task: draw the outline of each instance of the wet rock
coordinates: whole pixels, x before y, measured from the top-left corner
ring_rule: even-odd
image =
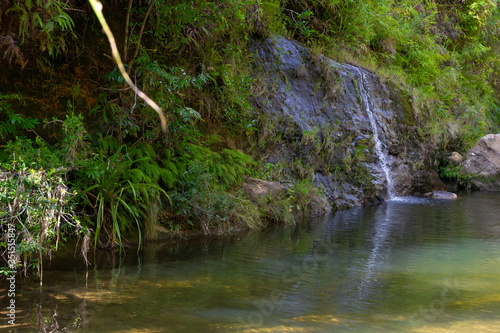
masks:
[[[447,157],[447,159],[450,163],[451,165],[456,166],[460,165],[464,160],[463,156],[457,152],[452,152],[450,156]]]
[[[333,207],[333,208],[338,210],[343,209],[351,208],[363,205],[367,200],[367,195],[362,191],[351,184],[344,182],[335,181],[332,175],[324,175],[318,172],[315,176],[315,184],[323,188],[323,191],[326,197]],[[372,199],[367,201],[372,201]]]
[[[430,171],[414,170],[413,166],[403,163],[393,170],[394,183],[396,192],[401,196],[410,195],[421,195],[425,193],[436,191],[446,191],[447,187],[442,181],[436,172]]]
[[[421,195],[422,194],[431,192],[436,191],[446,191],[451,189],[445,184],[444,184],[437,173],[432,171],[425,172],[418,172],[413,175],[414,184],[413,185],[413,194]]]
[[[280,184],[280,183],[272,181],[268,181],[260,179],[252,178],[248,178],[244,185],[244,191],[255,197],[265,197],[270,195],[273,196],[281,194],[285,191],[285,187]]]
[[[405,149],[404,145],[398,143],[394,143],[389,146],[389,153],[392,155],[398,155],[404,152],[405,150]]]
[[[437,173],[432,171],[426,173],[426,181],[425,185],[429,186],[428,187],[434,189],[432,190],[444,191],[447,189],[446,185],[442,181]]]
[[[386,155],[386,163],[390,173],[394,178],[395,191],[397,195],[420,193],[424,190],[436,190],[444,187],[434,187],[433,161],[433,147],[429,144],[420,142],[417,128],[418,119],[412,105],[412,95],[389,79],[383,81],[372,72],[347,64],[341,64],[314,53],[298,43],[279,36],[256,41],[250,47],[254,57],[254,64],[262,74],[257,80],[261,86],[253,101],[257,111],[273,119],[274,128],[262,128],[261,136],[268,137],[270,133],[280,132],[282,139],[261,152],[265,163],[294,163],[300,160],[301,165],[313,166],[317,185],[325,189],[325,195],[335,208],[346,208],[377,201],[388,193],[385,173],[380,166],[380,160],[375,151],[374,131],[367,112],[367,104],[374,117],[382,152]],[[331,175],[333,168],[329,168],[324,159],[319,161],[319,156],[327,156],[333,165],[339,161],[343,163],[347,149],[351,156],[363,154],[363,165],[372,174],[371,187],[362,182],[370,182],[369,177],[353,179]],[[327,145],[315,145],[310,138],[306,146],[303,140],[304,133],[316,133],[319,128],[328,129],[317,134],[322,142],[331,142],[330,147],[337,145],[338,152],[322,155],[317,152]],[[360,168],[360,163],[356,162],[353,168]],[[368,102],[363,96],[368,96]],[[351,140],[344,145],[345,140]]]
[[[481,190],[500,190],[500,134],[489,134],[479,139],[474,147],[470,149],[466,156],[465,160],[462,164],[462,168],[465,173],[466,174],[471,176],[471,183]]]
[[[444,191],[433,191],[435,192],[430,192],[425,194],[425,196],[430,197],[436,199],[452,200],[457,199],[457,195],[455,193]]]

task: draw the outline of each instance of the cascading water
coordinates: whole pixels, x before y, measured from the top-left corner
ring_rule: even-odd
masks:
[[[363,106],[369,118],[369,119],[373,134],[373,139],[375,143],[375,152],[379,160],[380,166],[384,173],[387,185],[388,198],[391,199],[395,198],[394,187],[390,169],[388,163],[388,158],[387,154],[383,151],[382,147],[382,143],[379,137],[378,133],[378,129],[374,113],[371,109],[370,104],[370,98],[366,86],[365,81],[366,81],[364,73],[355,67],[350,66],[351,70],[357,73],[360,79],[358,83],[359,92],[361,96]]]

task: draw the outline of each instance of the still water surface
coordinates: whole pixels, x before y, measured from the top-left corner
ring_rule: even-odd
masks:
[[[199,239],[173,245],[155,244],[146,246],[138,258],[134,250],[128,250],[124,258],[100,252],[94,259],[97,265],[86,270],[79,259],[58,258],[45,270],[42,289],[36,279],[18,279],[17,310],[17,328],[8,327],[3,312],[0,331],[32,332],[327,332],[500,332],[500,193],[473,193],[460,195],[457,201],[442,201],[426,199],[407,199],[390,201],[373,207],[353,209],[318,219],[311,219],[292,228],[282,228],[221,239]],[[5,289],[2,283],[2,311],[6,306]]]

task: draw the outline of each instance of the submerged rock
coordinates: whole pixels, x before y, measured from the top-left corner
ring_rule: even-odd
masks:
[[[474,147],[470,149],[466,156],[465,160],[462,164],[463,172],[471,177],[471,182],[481,190],[500,190],[500,134],[489,134],[479,139]]]
[[[457,195],[455,193],[444,191],[434,191],[429,193],[428,193],[424,196],[427,196],[436,199],[441,199],[452,200],[457,199]]]

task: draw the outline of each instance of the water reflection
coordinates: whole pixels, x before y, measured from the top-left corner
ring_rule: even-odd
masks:
[[[44,274],[44,286],[41,290],[36,279],[18,279],[19,294],[16,299],[19,311],[14,332],[46,331],[114,332],[346,332],[354,330],[365,332],[446,332],[497,331],[500,326],[500,229],[499,194],[476,193],[461,197],[456,201],[416,200],[393,200],[374,207],[357,208],[300,224],[295,227],[223,238],[211,238],[179,242],[175,244],[151,244],[145,247],[139,259],[131,249],[121,259],[116,253],[100,252],[92,259],[97,267],[86,270],[80,260],[57,257]],[[8,302],[2,289],[2,307]],[[11,328],[2,320],[0,330]]]
[[[366,262],[365,272],[361,279],[358,289],[359,296],[361,300],[365,299],[369,296],[369,292],[377,289],[373,287],[373,283],[378,284],[377,276],[384,265],[390,259],[392,246],[390,241],[391,231],[395,229],[395,224],[399,223],[397,214],[395,214],[394,203],[392,202],[385,202],[376,212],[374,218],[375,222],[374,224],[373,247]]]

